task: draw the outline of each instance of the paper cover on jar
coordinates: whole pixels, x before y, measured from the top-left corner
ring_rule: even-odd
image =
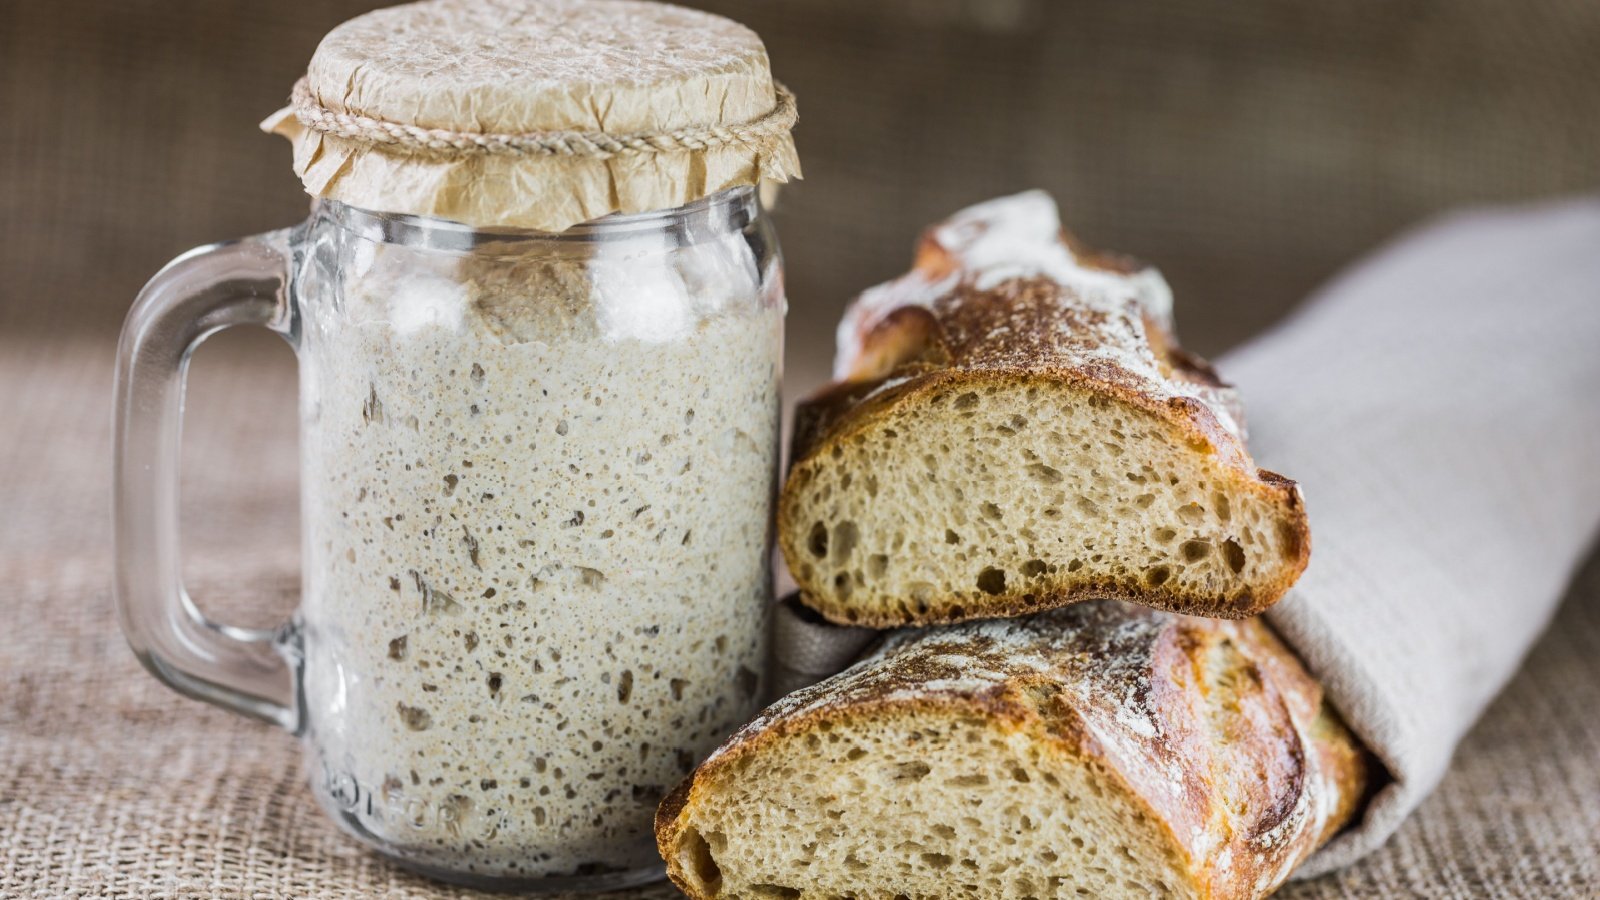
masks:
[[[790,130],[795,120],[794,99],[773,79],[760,37],[742,25],[712,14],[637,0],[512,0],[506,2],[428,1],[371,12],[333,29],[320,44],[290,103],[261,126],[294,142],[294,168],[310,194],[371,210],[446,218],[478,227],[517,227],[556,231],[612,213],[632,213],[676,207],[728,188],[799,178],[800,170]]]

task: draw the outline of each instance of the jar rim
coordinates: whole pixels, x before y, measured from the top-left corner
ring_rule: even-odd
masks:
[[[444,218],[372,210],[329,199],[314,200],[312,217],[326,219],[347,232],[376,242],[465,251],[483,243],[548,242],[589,242],[631,238],[677,231],[728,233],[742,229],[761,212],[757,187],[746,185],[725,189],[679,207],[638,213],[615,213],[574,225],[560,232],[514,227],[478,227]],[[712,227],[719,222],[728,223],[719,227]]]

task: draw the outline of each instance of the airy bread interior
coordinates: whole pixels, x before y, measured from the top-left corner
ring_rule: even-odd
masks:
[[[1185,880],[1176,845],[1143,805],[1105,768],[1047,752],[1037,736],[1007,721],[922,708],[856,717],[844,712],[715,770],[700,782],[667,851],[691,896],[724,900],[842,900],[846,898],[995,898],[1196,896]]]
[[[974,375],[957,384],[917,390],[796,464],[779,517],[785,555],[808,603],[834,621],[883,626],[908,622],[943,622],[1032,610],[1095,596],[1116,596],[1182,612],[1233,617],[1253,614],[1277,598],[1299,574],[1308,553],[1303,513],[1291,490],[1226,466],[1171,422],[1099,392],[1044,378]]]

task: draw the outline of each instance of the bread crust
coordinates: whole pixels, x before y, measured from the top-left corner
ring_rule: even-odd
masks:
[[[694,812],[716,789],[716,781],[760,753],[776,751],[788,737],[916,711],[938,718],[978,717],[999,730],[1022,730],[1056,760],[1095,769],[1107,789],[1122,792],[1158,828],[1195,896],[1263,897],[1352,818],[1365,791],[1369,762],[1324,698],[1320,686],[1262,622],[1201,619],[1103,600],[1022,618],[895,634],[850,670],[780,700],[729,740],[663,801],[656,818],[657,841],[673,881],[692,896],[703,897],[680,864],[677,845]]]
[[[1015,615],[1105,596],[1150,604],[1169,610],[1230,617],[1257,615],[1282,597],[1310,562],[1310,530],[1300,489],[1294,481],[1256,467],[1246,449],[1243,413],[1236,394],[1205,361],[1179,347],[1169,328],[1167,310],[1150,308],[1135,274],[1164,285],[1157,274],[1123,257],[1089,252],[1068,235],[1053,239],[1076,249],[1075,264],[1087,280],[1073,284],[1065,274],[1026,273],[995,279],[992,274],[964,268],[960,250],[947,245],[949,222],[930,229],[921,242],[916,268],[908,275],[867,292],[847,314],[840,336],[839,379],[797,405],[788,479],[779,497],[779,544],[801,588],[802,601],[835,623],[886,627]],[[1223,598],[1186,592],[1176,581],[1155,588],[1131,578],[1091,582],[1060,573],[974,603],[941,599],[924,614],[907,616],[859,608],[832,596],[826,585],[805,581],[802,552],[808,525],[797,508],[811,476],[847,451],[853,441],[904,411],[948,393],[979,391],[1002,385],[1024,385],[1067,392],[1084,401],[1114,403],[1153,422],[1169,435],[1169,442],[1211,462],[1232,491],[1254,495],[1274,508],[1286,553],[1267,579]],[[987,211],[977,225],[991,228],[1012,213],[1003,204]]]

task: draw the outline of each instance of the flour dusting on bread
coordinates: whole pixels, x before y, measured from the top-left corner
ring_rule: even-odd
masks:
[[[1269,891],[1352,816],[1366,776],[1362,754],[1297,661],[1260,623],[1196,619],[1110,601],[1055,610],[1032,617],[896,633],[852,669],[782,700],[733,737],[664,803],[657,821],[659,843],[673,879],[694,898],[824,900],[846,896],[971,897],[1260,897]]]

